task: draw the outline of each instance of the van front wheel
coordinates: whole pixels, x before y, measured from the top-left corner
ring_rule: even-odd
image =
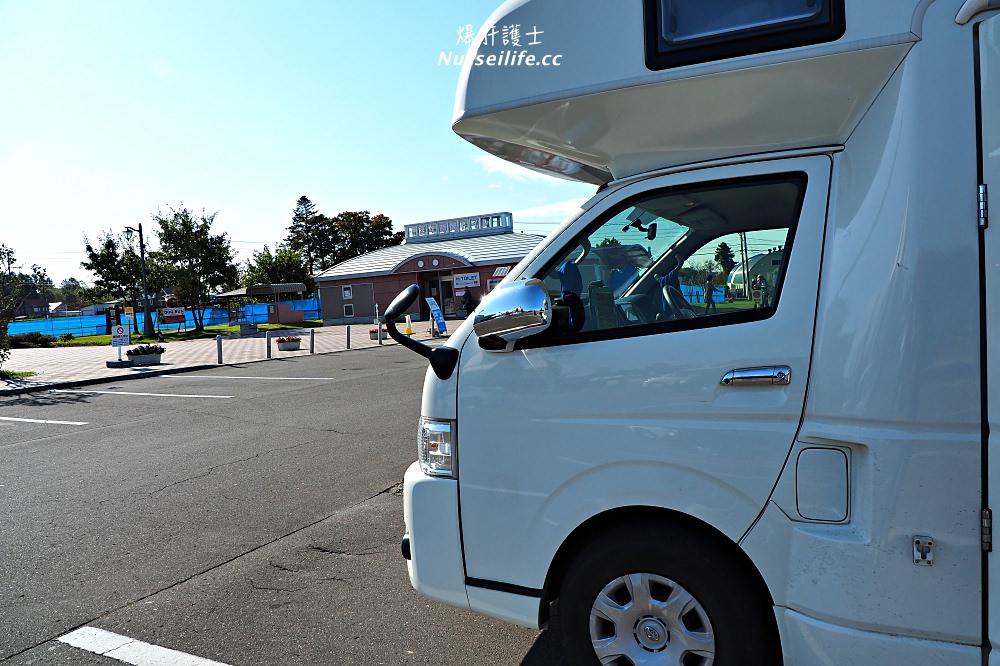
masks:
[[[674,666],[747,666],[780,664],[772,611],[735,565],[713,542],[690,530],[665,526],[625,526],[605,535],[587,549],[572,563],[563,580],[560,597],[549,626],[562,639],[570,664],[629,666],[655,665]]]

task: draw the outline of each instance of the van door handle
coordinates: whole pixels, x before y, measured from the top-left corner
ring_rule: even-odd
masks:
[[[787,366],[770,366],[765,367],[738,369],[729,372],[721,379],[721,384],[725,386],[747,386],[770,385],[786,385],[790,384],[791,369]]]

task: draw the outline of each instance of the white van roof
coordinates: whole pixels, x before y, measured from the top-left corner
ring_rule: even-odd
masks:
[[[651,71],[645,64],[644,0],[511,0],[499,8],[482,28],[465,59],[456,101],[453,128],[459,135],[487,151],[508,160],[559,177],[599,184],[650,170],[730,156],[786,149],[843,144],[869,105],[919,37],[924,15],[934,0],[828,0],[845,3],[843,36],[831,41]],[[938,0],[954,17],[961,5],[961,0]]]

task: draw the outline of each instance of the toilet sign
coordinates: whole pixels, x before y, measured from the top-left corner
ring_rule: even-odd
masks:
[[[130,330],[128,326],[117,324],[111,326],[111,347],[121,347],[130,345]]]

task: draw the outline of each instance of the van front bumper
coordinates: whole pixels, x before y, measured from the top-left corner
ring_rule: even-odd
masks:
[[[420,469],[419,463],[415,462],[407,469],[404,479],[404,518],[406,531],[402,546],[411,584],[416,591],[427,597],[447,604],[466,609],[470,608],[465,583],[465,574],[460,535],[458,508],[458,488],[456,480],[426,476]]]

